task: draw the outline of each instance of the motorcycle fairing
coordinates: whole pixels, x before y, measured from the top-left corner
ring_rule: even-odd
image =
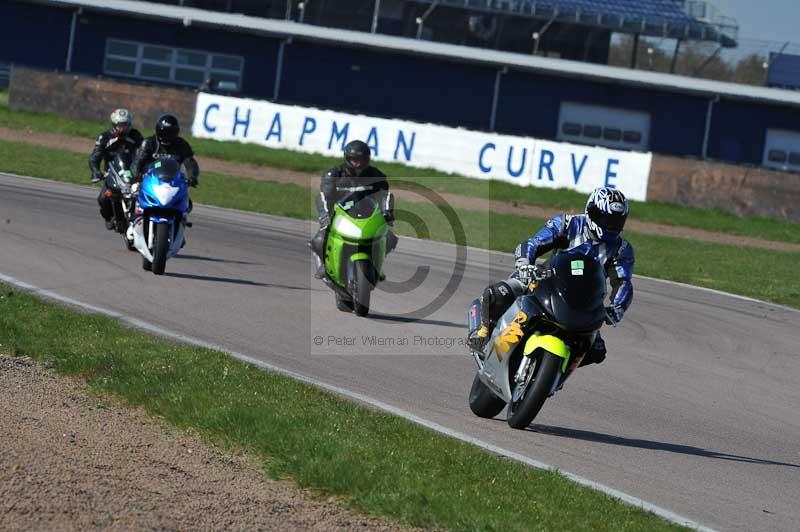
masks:
[[[138,207],[142,211],[142,215],[135,218],[133,231],[135,248],[148,260],[153,261],[151,249],[152,245],[153,226],[157,224],[170,224],[170,245],[168,251],[168,257],[172,257],[178,253],[183,242],[184,226],[182,219],[189,206],[189,198],[188,187],[184,174],[180,171],[166,179],[156,171],[159,164],[157,161],[143,177],[139,190]],[[145,236],[144,226],[145,219],[149,219],[151,228]]]
[[[529,356],[540,348],[557,356],[561,357],[563,361],[561,369],[562,374],[566,372],[570,356],[570,349],[563,340],[555,336],[549,335],[542,335],[535,333],[528,337],[524,347],[523,354]]]
[[[380,276],[385,255],[387,225],[379,206],[373,201],[368,211],[363,208],[364,201],[355,204],[351,201],[335,203],[333,222],[325,246],[325,264],[328,275],[338,285],[344,288],[347,278],[352,278],[352,269],[355,262],[361,260],[370,261],[373,265],[376,278]],[[363,205],[359,210],[359,203]]]
[[[508,380],[510,356],[529,332],[535,317],[542,313],[531,297],[519,297],[501,317],[494,329],[487,345],[488,352],[485,358],[479,365],[479,378],[491,389],[507,402],[511,400],[511,388]],[[525,320],[521,319],[524,314]]]

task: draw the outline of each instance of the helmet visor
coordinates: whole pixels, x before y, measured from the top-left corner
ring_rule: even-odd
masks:
[[[598,209],[593,209],[589,214],[592,221],[605,232],[618,233],[622,232],[627,218],[627,214],[619,213],[607,213],[603,212]]]
[[[347,157],[347,161],[350,166],[355,169],[362,170],[368,166],[370,161],[369,157],[358,155],[352,155]]]
[[[113,128],[113,134],[116,136],[126,135],[130,131],[131,127],[129,123],[122,123],[116,124]]]

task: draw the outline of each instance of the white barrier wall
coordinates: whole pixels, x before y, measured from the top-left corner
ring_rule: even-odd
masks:
[[[344,144],[351,140],[362,139],[370,146],[375,160],[396,162],[416,167],[429,168],[475,178],[500,180],[523,186],[572,189],[587,192],[604,185],[621,189],[630,199],[645,200],[652,156],[648,153],[630,152],[482,132],[399,120],[378,118],[204,93],[199,93],[192,132],[193,136],[218,140],[248,142],[265,146],[340,157]]]

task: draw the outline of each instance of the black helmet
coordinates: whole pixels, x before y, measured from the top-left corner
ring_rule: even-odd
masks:
[[[591,221],[591,229],[602,239],[613,238],[621,233],[625,224],[629,210],[628,203],[623,193],[618,190],[606,187],[599,187],[594,190],[587,201],[586,213]]]
[[[157,120],[155,128],[156,136],[159,142],[163,144],[169,144],[175,140],[178,136],[180,131],[178,120],[175,116],[168,114],[162,114]]]
[[[358,140],[355,140],[348,143],[344,148],[344,156],[346,164],[356,175],[360,175],[369,165],[370,161],[370,149],[368,145],[362,141]]]

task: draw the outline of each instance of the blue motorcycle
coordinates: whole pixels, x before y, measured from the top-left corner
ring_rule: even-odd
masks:
[[[144,270],[151,271],[156,275],[164,274],[167,258],[177,255],[184,244],[184,233],[186,225],[186,214],[189,208],[188,184],[178,162],[170,158],[164,158],[153,163],[144,175],[139,188],[136,218],[133,223],[133,240],[135,248],[139,251],[143,258],[142,266]]]

